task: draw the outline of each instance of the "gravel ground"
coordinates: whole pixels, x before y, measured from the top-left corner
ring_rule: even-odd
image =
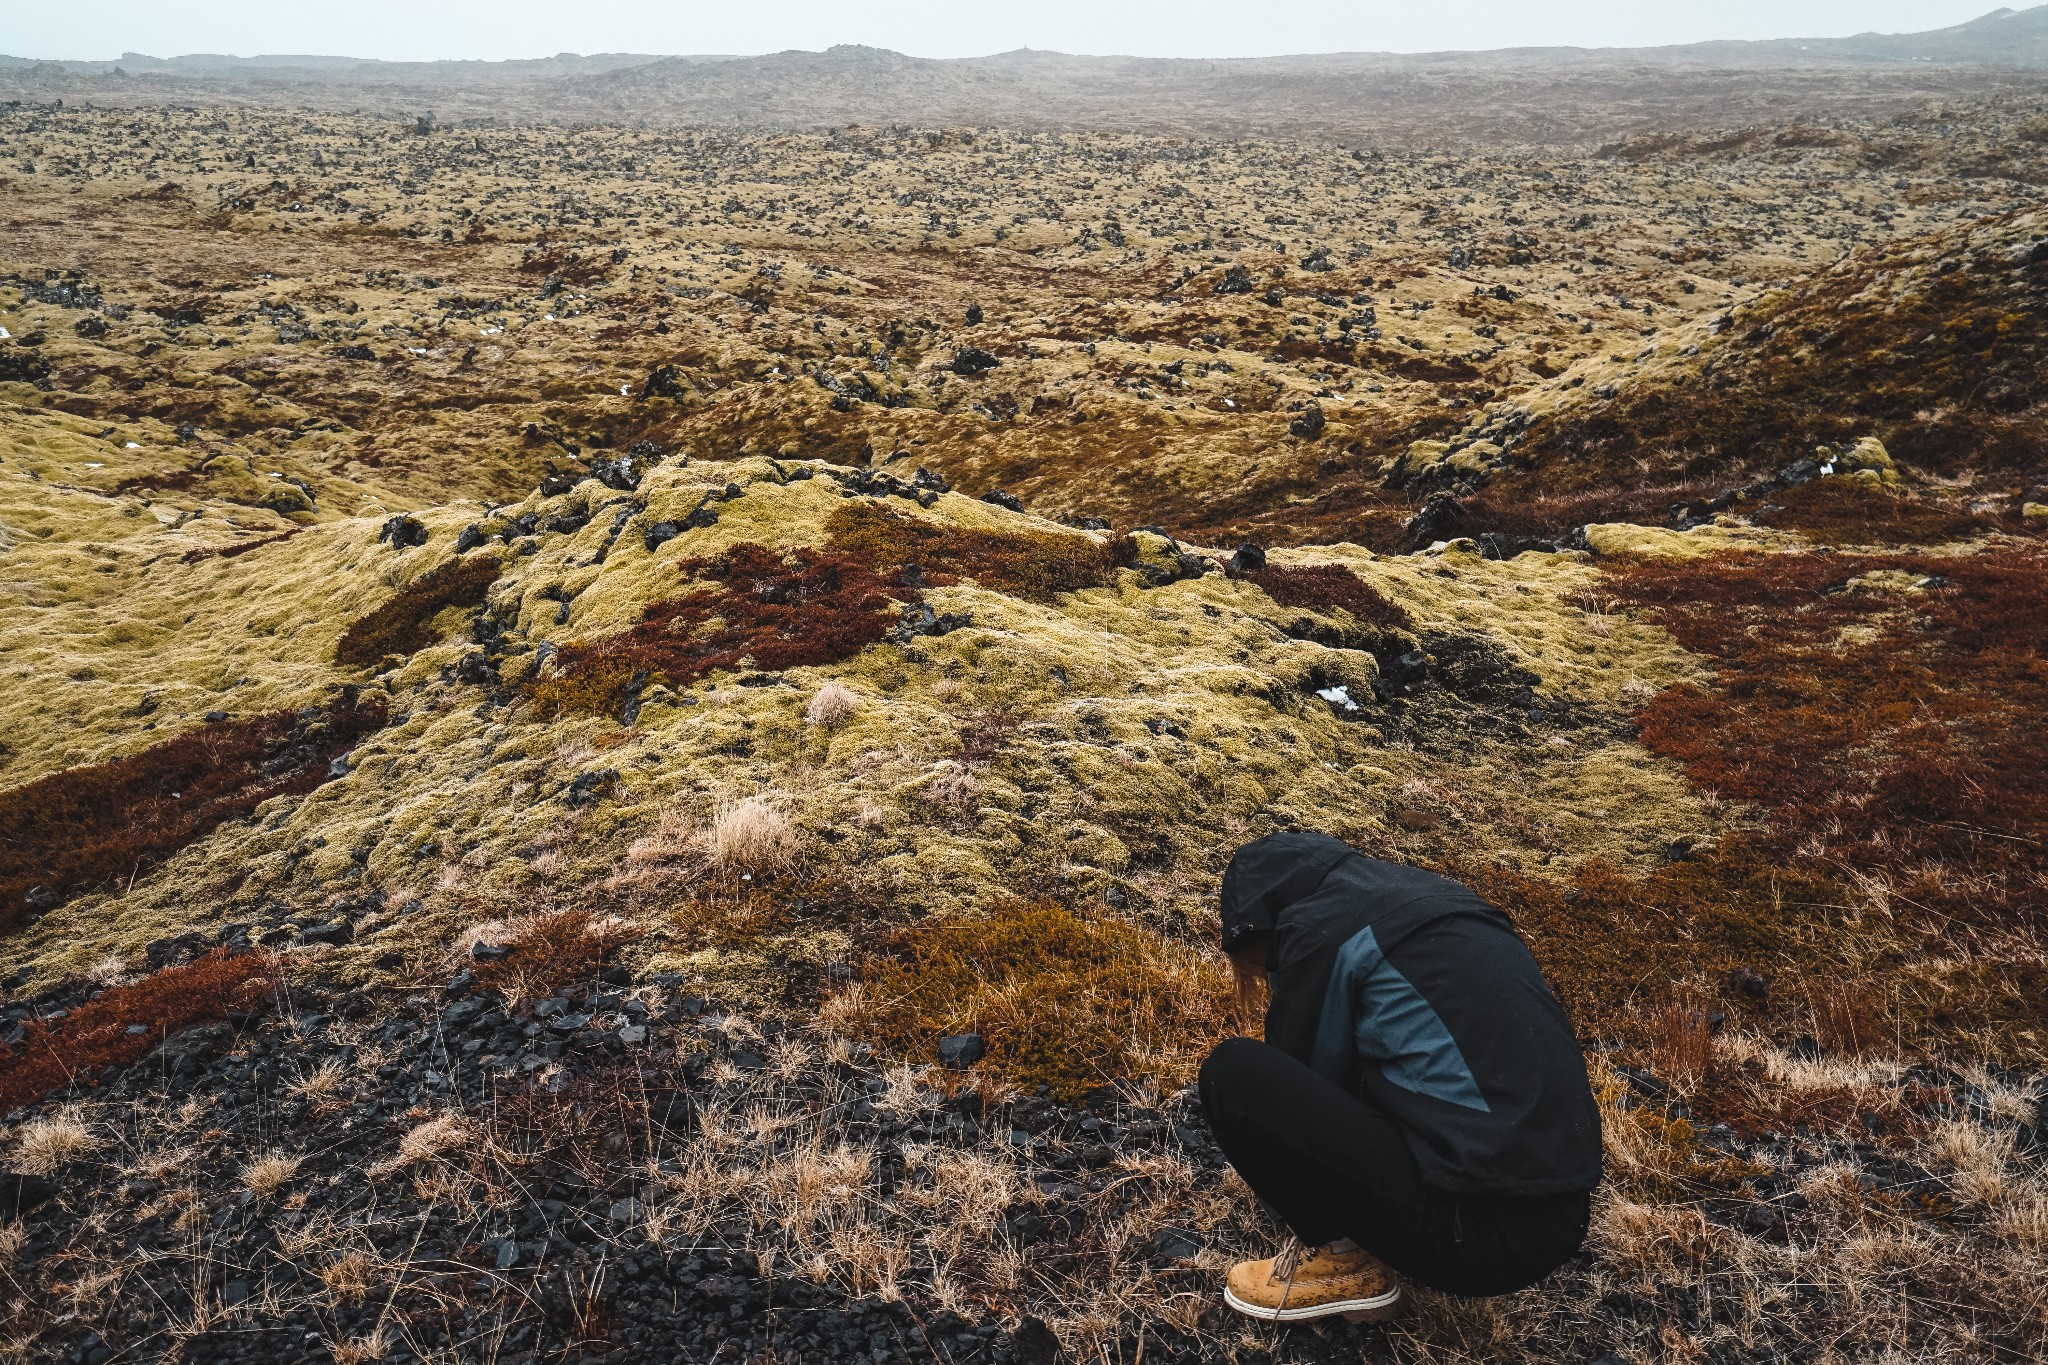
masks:
[[[0,1192],[23,1205],[11,1257],[13,1345],[25,1360],[102,1361],[1053,1361],[1061,1348],[1045,1322],[1009,1310],[1035,1293],[1074,1303],[1092,1273],[1144,1286],[1146,1313],[1123,1313],[1096,1351],[1108,1360],[1344,1361],[1413,1354],[1381,1328],[1246,1329],[1213,1302],[1217,1269],[1273,1234],[1253,1220],[1187,1094],[1147,1103],[1103,1091],[1091,1105],[983,1090],[970,1073],[882,1066],[857,1045],[733,1013],[665,976],[639,981],[612,967],[589,986],[515,1008],[462,973],[443,986],[348,992],[296,984],[252,1015],[187,1030],[99,1084],[7,1116],[30,1174]],[[1922,1068],[1902,1075],[1892,1120],[1869,1114],[1870,1142],[1796,1132],[1742,1138],[1722,1124],[1699,1133],[1696,1159],[1727,1163],[1698,1206],[1710,1222],[1780,1246],[1807,1238],[1810,1177],[1848,1164],[1863,1192],[1937,1228],[1972,1221],[1950,1180],[1899,1156],[1879,1135],[1901,1113],[1997,1121],[1992,1098],[1957,1074]],[[1740,1307],[1676,1286],[1654,1300],[1611,1288],[1593,1305],[1582,1359],[1643,1325],[1740,1313]],[[948,1272],[887,1261],[891,1229],[906,1220],[929,1243],[953,1223],[968,1231]],[[1685,1117],[1665,1080],[1620,1066],[1610,1112]],[[1795,1361],[1821,1358],[1796,1310],[1730,1360]],[[84,985],[7,1007],[41,1018],[90,994]],[[1599,1284],[1592,1249],[1559,1279]],[[2016,1139],[2038,1162],[2044,1131],[2037,1116]],[[1007,1253],[1018,1269],[1005,1296],[990,1265]]]

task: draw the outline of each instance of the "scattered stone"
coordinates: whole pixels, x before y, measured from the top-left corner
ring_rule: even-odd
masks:
[[[395,549],[405,549],[424,545],[428,538],[428,528],[416,518],[407,514],[399,514],[388,519],[382,524],[377,538],[379,543],[387,542]]]
[[[13,1173],[0,1173],[0,1218],[21,1218],[54,1197],[58,1189],[57,1183],[39,1176]]]
[[[567,803],[573,808],[581,809],[593,805],[614,790],[620,781],[617,769],[606,768],[578,775],[569,785],[566,796]]]
[[[1034,1316],[1025,1316],[1011,1336],[1010,1348],[1012,1365],[1056,1365],[1062,1354],[1058,1339],[1046,1323]]]
[[[945,1065],[954,1069],[965,1070],[984,1058],[986,1054],[986,1043],[979,1033],[943,1036],[937,1046],[938,1058]]]
[[[904,642],[917,637],[938,637],[973,625],[973,616],[968,613],[938,613],[927,603],[920,602],[903,607],[896,635],[900,642]]]
[[[997,367],[1000,363],[997,357],[987,351],[971,346],[963,346],[956,351],[951,367],[955,374],[963,376],[975,376]]]
[[[1219,295],[1239,295],[1253,292],[1255,285],[1249,270],[1242,264],[1233,264],[1226,269],[1223,275],[1212,288],[1213,293]]]
[[[1770,978],[1746,966],[1740,966],[1731,971],[1726,979],[1726,985],[1729,993],[1760,1001],[1767,997],[1770,987]]]

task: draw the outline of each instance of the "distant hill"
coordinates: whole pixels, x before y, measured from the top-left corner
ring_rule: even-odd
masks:
[[[2048,4],[2021,11],[2000,9],[1962,25],[1922,33],[1692,44],[1649,48],[1521,48],[1416,54],[1348,53],[1233,59],[1171,59],[1074,55],[1026,49],[967,59],[926,59],[857,44],[750,56],[602,54],[501,61],[392,62],[325,56],[124,55],[118,62],[0,58],[0,97],[42,101],[245,103],[412,114],[429,107],[442,117],[807,127],[861,123],[1125,129],[1194,135],[1270,134],[1417,143],[1560,143],[1734,121],[1884,114],[1931,100],[2035,89],[2048,80]]]

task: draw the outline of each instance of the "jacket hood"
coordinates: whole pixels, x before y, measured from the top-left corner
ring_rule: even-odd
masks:
[[[1356,851],[1330,836],[1310,833],[1284,833],[1261,838],[1238,849],[1224,874],[1221,891],[1222,947],[1231,952],[1261,936],[1271,934],[1282,910],[1314,893],[1334,867]]]

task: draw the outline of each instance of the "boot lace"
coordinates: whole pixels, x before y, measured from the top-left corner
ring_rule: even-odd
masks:
[[[1290,1236],[1274,1259],[1272,1277],[1277,1281],[1290,1284],[1302,1260],[1313,1253],[1314,1249],[1307,1246],[1297,1237]]]

